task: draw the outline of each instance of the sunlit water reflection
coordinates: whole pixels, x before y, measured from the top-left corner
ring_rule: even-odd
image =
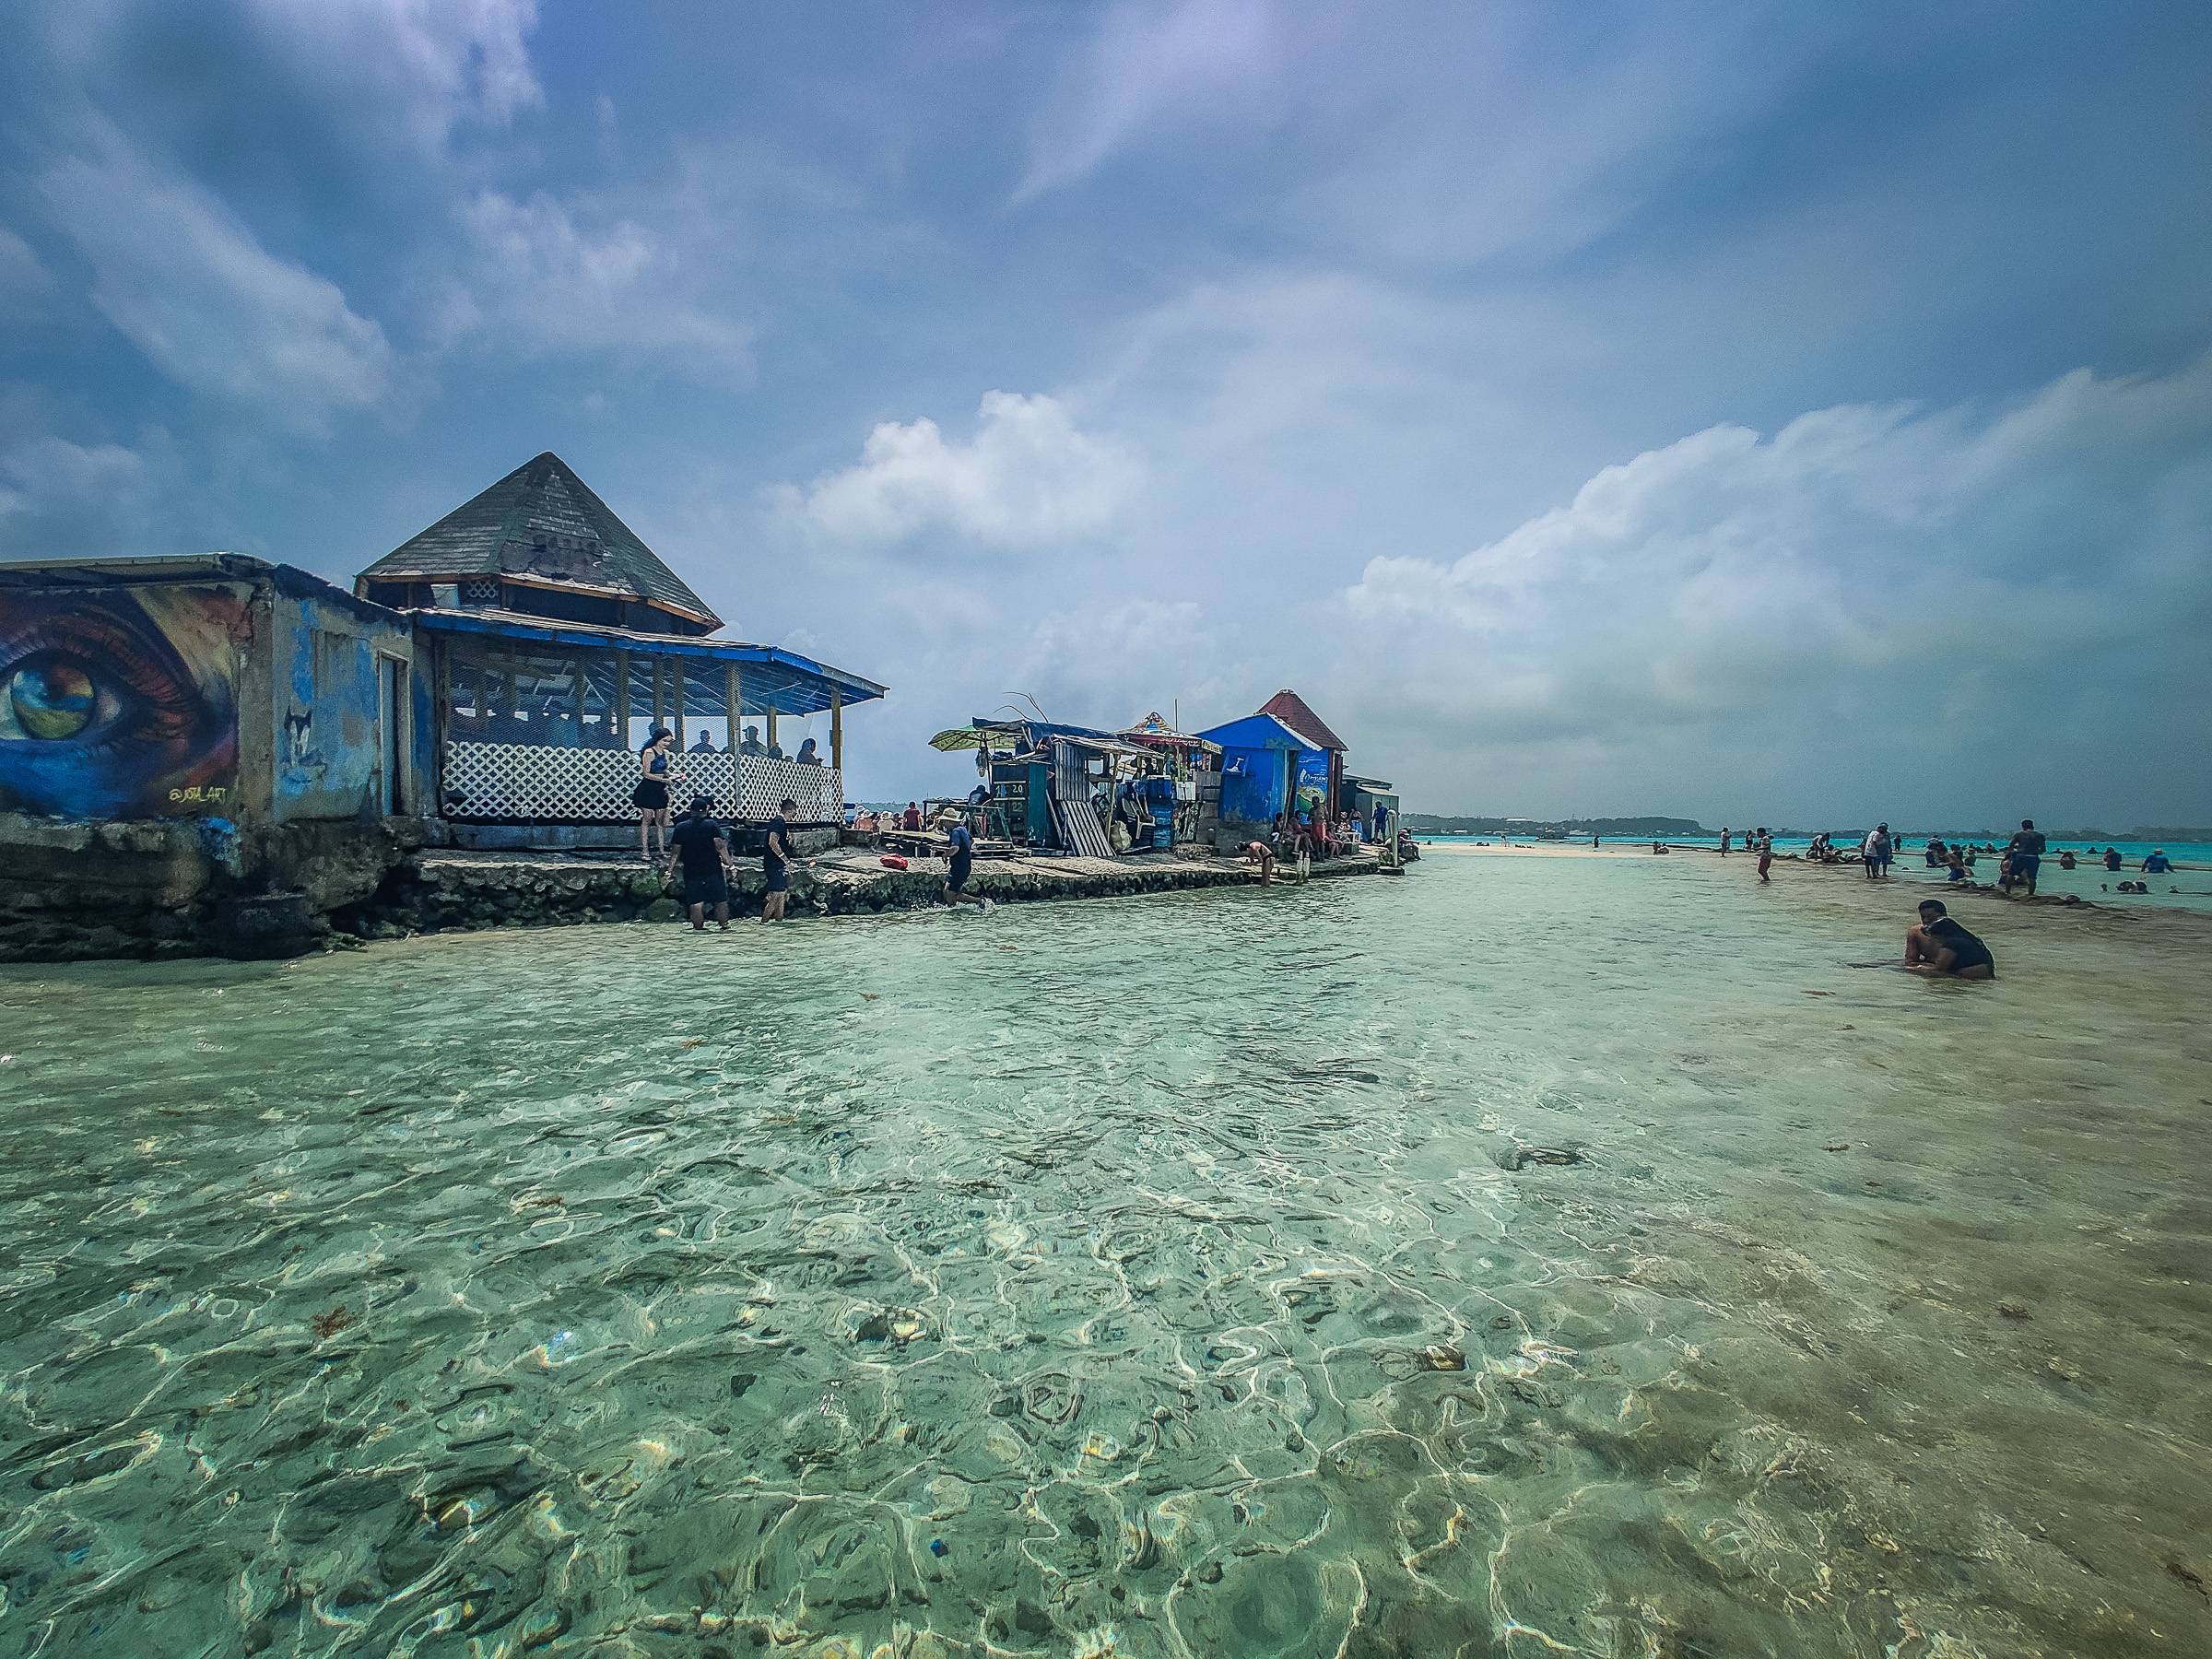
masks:
[[[2206,1101],[2202,930],[2009,911],[1977,913],[2006,977],[1974,989],[1850,967],[1894,949],[1899,900],[1846,881],[1762,893],[1718,862],[1441,858],[1400,880],[743,930],[727,939],[639,926],[440,938],[272,968],[99,966],[0,976],[0,1652],[53,1653],[731,1652],[1213,1654],[2183,1654],[2212,1651]]]

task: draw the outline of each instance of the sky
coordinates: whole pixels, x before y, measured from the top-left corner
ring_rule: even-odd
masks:
[[[231,548],[345,579],[541,450],[556,451],[727,619],[732,635],[801,650],[893,688],[848,719],[848,794],[869,800],[965,789],[969,761],[927,749],[930,733],[1029,698],[1053,720],[1121,726],[1156,710],[1205,727],[1295,687],[1413,810],[1538,816],[1671,813],[1717,823],[2212,823],[2212,7],[2181,5],[590,5],[512,0],[0,4],[0,559]]]

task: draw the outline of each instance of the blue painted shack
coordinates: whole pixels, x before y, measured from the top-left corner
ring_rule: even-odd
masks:
[[[435,782],[434,716],[418,666],[418,638],[406,618],[299,569],[232,553],[21,562],[0,566],[0,956],[46,957],[207,947],[256,955],[262,932],[294,936],[309,916],[366,896],[421,830],[405,827],[430,797]]]
[[[1324,749],[1272,714],[1257,713],[1198,733],[1199,737],[1220,747],[1222,775],[1219,841],[1230,843],[1265,837],[1294,807],[1300,776],[1317,765],[1325,770],[1329,759]]]

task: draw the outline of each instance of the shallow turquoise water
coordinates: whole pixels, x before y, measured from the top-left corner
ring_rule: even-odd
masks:
[[[2082,842],[2054,842],[2039,873],[2039,893],[2074,896],[2126,910],[2166,907],[2212,914],[2212,843],[2174,841],[2159,845],[2179,867],[2162,876],[2146,876],[2140,866],[2152,843],[2113,841],[2108,843],[2122,852],[2124,868],[2117,873],[2107,871],[2100,859],[2088,858]],[[1891,879],[1924,882],[1942,891],[1948,881],[1946,871],[1927,868],[1922,852],[1928,833],[1915,830],[1907,838],[1892,867]],[[1973,881],[1994,884],[1998,876],[1999,855],[1983,853],[1970,874]],[[1810,837],[1776,837],[1774,845],[1783,861],[1805,853]],[[1665,838],[1672,848],[1717,851],[1718,836]],[[1424,844],[1495,842],[1498,836],[1419,835]],[[1608,838],[1603,844],[1613,851],[1649,849],[1649,838]],[[2142,895],[2119,894],[2112,889],[2122,879],[2145,881],[2149,890]],[[2077,853],[2078,868],[2068,872],[2058,865],[2059,851],[2068,846]],[[1589,845],[1585,838],[1563,843],[1577,848]],[[1739,840],[1732,856],[1742,854]],[[1524,837],[1515,845],[1535,844]]]
[[[2065,915],[1992,914],[2004,979],[1973,989],[1847,966],[1892,950],[1899,904],[1826,873],[1764,893],[1716,862],[1436,857],[1403,879],[747,929],[726,939],[641,925],[439,938],[271,968],[100,966],[0,975],[0,1653],[817,1653],[2125,1655],[2206,1652],[2211,1536],[2201,940]]]

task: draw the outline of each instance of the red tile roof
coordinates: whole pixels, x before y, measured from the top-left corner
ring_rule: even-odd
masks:
[[[1323,748],[1345,752],[1348,747],[1296,692],[1287,688],[1275,693],[1257,712],[1276,717]]]

